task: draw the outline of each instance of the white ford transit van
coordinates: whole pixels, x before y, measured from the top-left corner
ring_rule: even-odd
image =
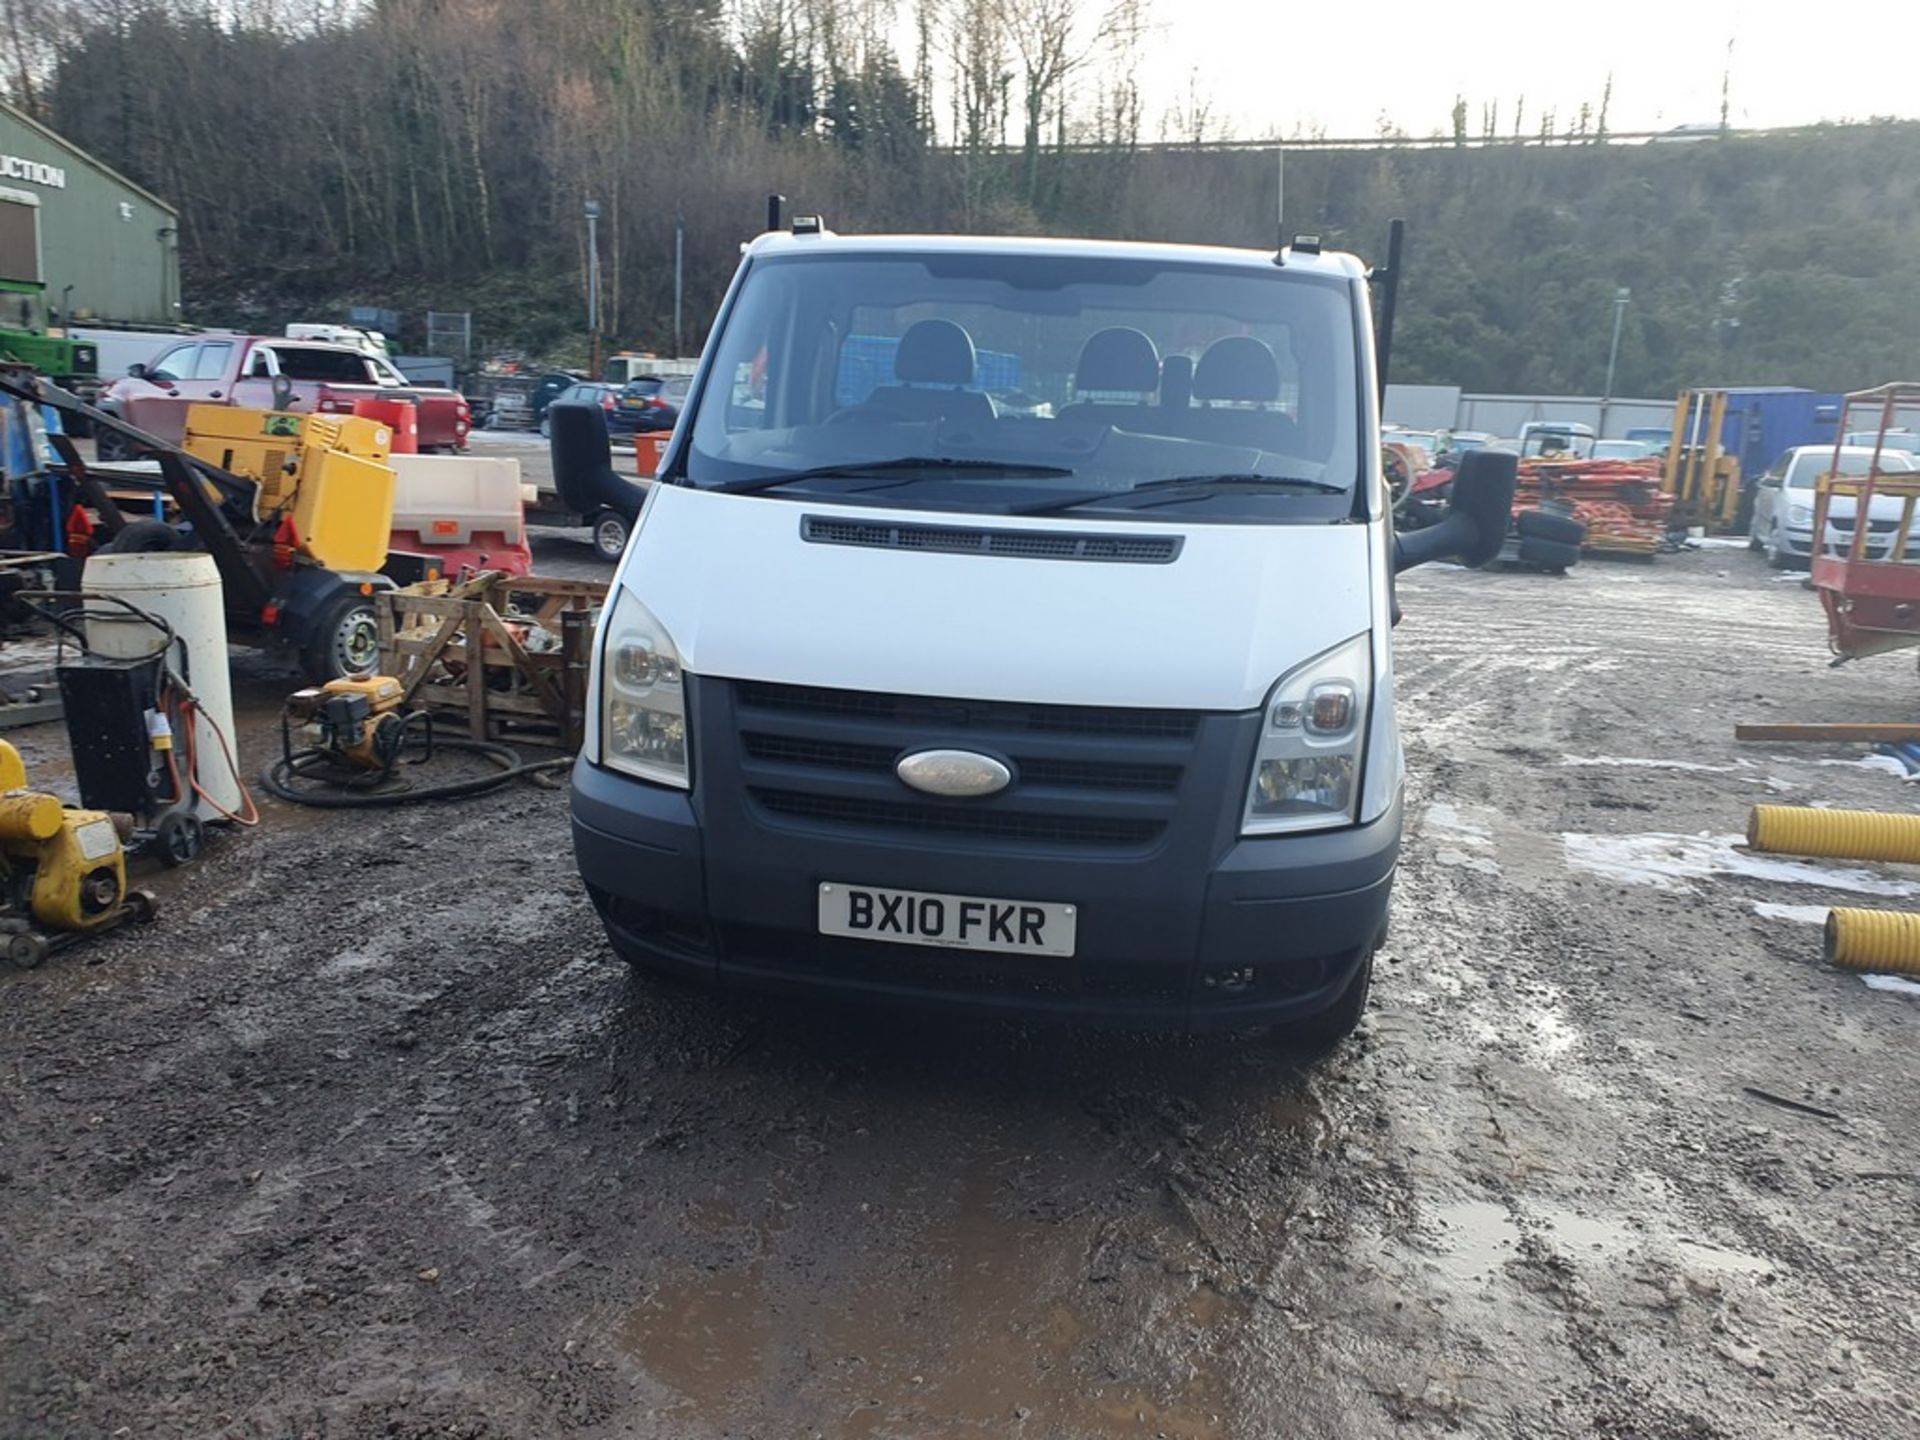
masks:
[[[1025,239],[809,235],[765,235],[746,248],[658,477],[645,498],[600,625],[585,745],[572,776],[571,817],[579,868],[616,951],[637,964],[728,984],[1185,1029],[1271,1024],[1308,1045],[1333,1042],[1358,1022],[1386,918],[1401,830],[1402,760],[1392,700],[1393,571],[1443,553],[1484,564],[1506,533],[1514,457],[1469,456],[1446,523],[1396,540],[1384,497],[1368,272],[1350,255]],[[598,414],[555,409],[555,465],[615,489]]]

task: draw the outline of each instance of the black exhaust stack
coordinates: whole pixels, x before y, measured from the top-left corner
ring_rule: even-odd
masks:
[[[1381,305],[1377,324],[1376,355],[1378,398],[1383,404],[1388,381],[1406,224],[1405,219],[1392,219],[1389,224],[1388,252],[1385,267],[1375,267],[1371,279],[1382,286]]]

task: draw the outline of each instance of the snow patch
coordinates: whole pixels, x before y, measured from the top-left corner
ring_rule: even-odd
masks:
[[[1824,925],[1829,912],[1828,906],[1800,906],[1767,902],[1755,902],[1752,907],[1755,913],[1761,917],[1805,924]]]
[[[1876,974],[1861,975],[1862,982],[1872,989],[1920,997],[1920,983],[1906,977]]]
[[[1602,756],[1590,757],[1562,756],[1561,766],[1581,767],[1635,768],[1714,773],[1731,773],[1750,766],[1750,762],[1742,761],[1730,766],[1669,759]]]
[[[1893,756],[1875,753],[1851,759],[1839,759],[1827,758],[1804,760],[1797,762],[1817,766],[1858,768],[1888,773],[1904,778],[1908,772],[1903,763]],[[1793,757],[1775,756],[1775,761],[1782,763],[1793,763]]]
[[[1865,870],[1834,868],[1752,854],[1741,849],[1745,836],[1727,835],[1658,833],[1607,835],[1567,832],[1562,835],[1566,861],[1571,867],[1627,884],[1641,884],[1675,892],[1696,893],[1688,881],[1720,877],[1736,877],[1890,897],[1920,895],[1920,884],[1885,878]]]
[[[1469,817],[1453,804],[1445,802],[1435,802],[1428,805],[1424,812],[1424,826],[1445,833],[1467,844],[1477,843],[1484,845],[1491,841],[1491,829]]]

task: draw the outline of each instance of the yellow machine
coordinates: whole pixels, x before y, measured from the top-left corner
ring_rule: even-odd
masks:
[[[0,740],[0,944],[13,962],[30,967],[39,964],[51,950],[83,935],[108,929],[129,919],[149,919],[154,911],[151,896],[127,890],[123,837],[132,820],[102,811],[65,808],[55,795],[30,790],[18,749]]]
[[[391,432],[376,420],[346,415],[308,415],[196,404],[188,409],[184,447],[191,455],[258,483],[254,520],[264,524],[278,519],[292,525],[291,546],[325,567],[339,571],[377,572],[386,561],[394,511],[395,475],[388,461]]]
[[[295,692],[286,703],[286,719],[304,725],[307,738],[332,762],[365,770],[391,772],[414,721],[401,708],[404,692],[400,681],[390,676],[375,676],[365,679],[341,679]]]
[[[1723,390],[1692,390],[1678,397],[1663,479],[1663,488],[1675,498],[1674,525],[1701,525],[1710,531],[1727,531],[1737,527],[1741,503],[1741,470],[1738,455],[1721,448],[1729,394]]]

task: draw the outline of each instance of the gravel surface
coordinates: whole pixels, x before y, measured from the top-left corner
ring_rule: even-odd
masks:
[[[1828,670],[1817,603],[1742,551],[1718,547],[1645,565],[1583,564],[1567,579],[1430,569],[1404,578],[1399,674],[1413,817],[1373,1011],[1356,1043],[1307,1070],[1256,1037],[1203,1043],[744,1002],[635,980],[610,956],[570,865],[563,795],[527,787],[442,809],[335,817],[269,806],[260,830],[219,838],[197,868],[159,876],[161,920],[0,978],[0,1429],[10,1436],[485,1437],[1368,1437],[1391,1434],[1769,1437],[1919,1435],[1915,1218],[1920,1185],[1920,1000],[1822,967],[1814,918],[1827,903],[1897,904],[1920,870],[1763,863],[1730,844],[1755,800],[1903,807],[1909,792],[1850,748],[1735,746],[1734,720],[1914,718],[1911,658]],[[251,661],[239,677],[248,763],[264,763],[283,677]],[[545,536],[540,565],[605,574],[581,540]],[[60,779],[61,733],[24,731],[38,779]]]

